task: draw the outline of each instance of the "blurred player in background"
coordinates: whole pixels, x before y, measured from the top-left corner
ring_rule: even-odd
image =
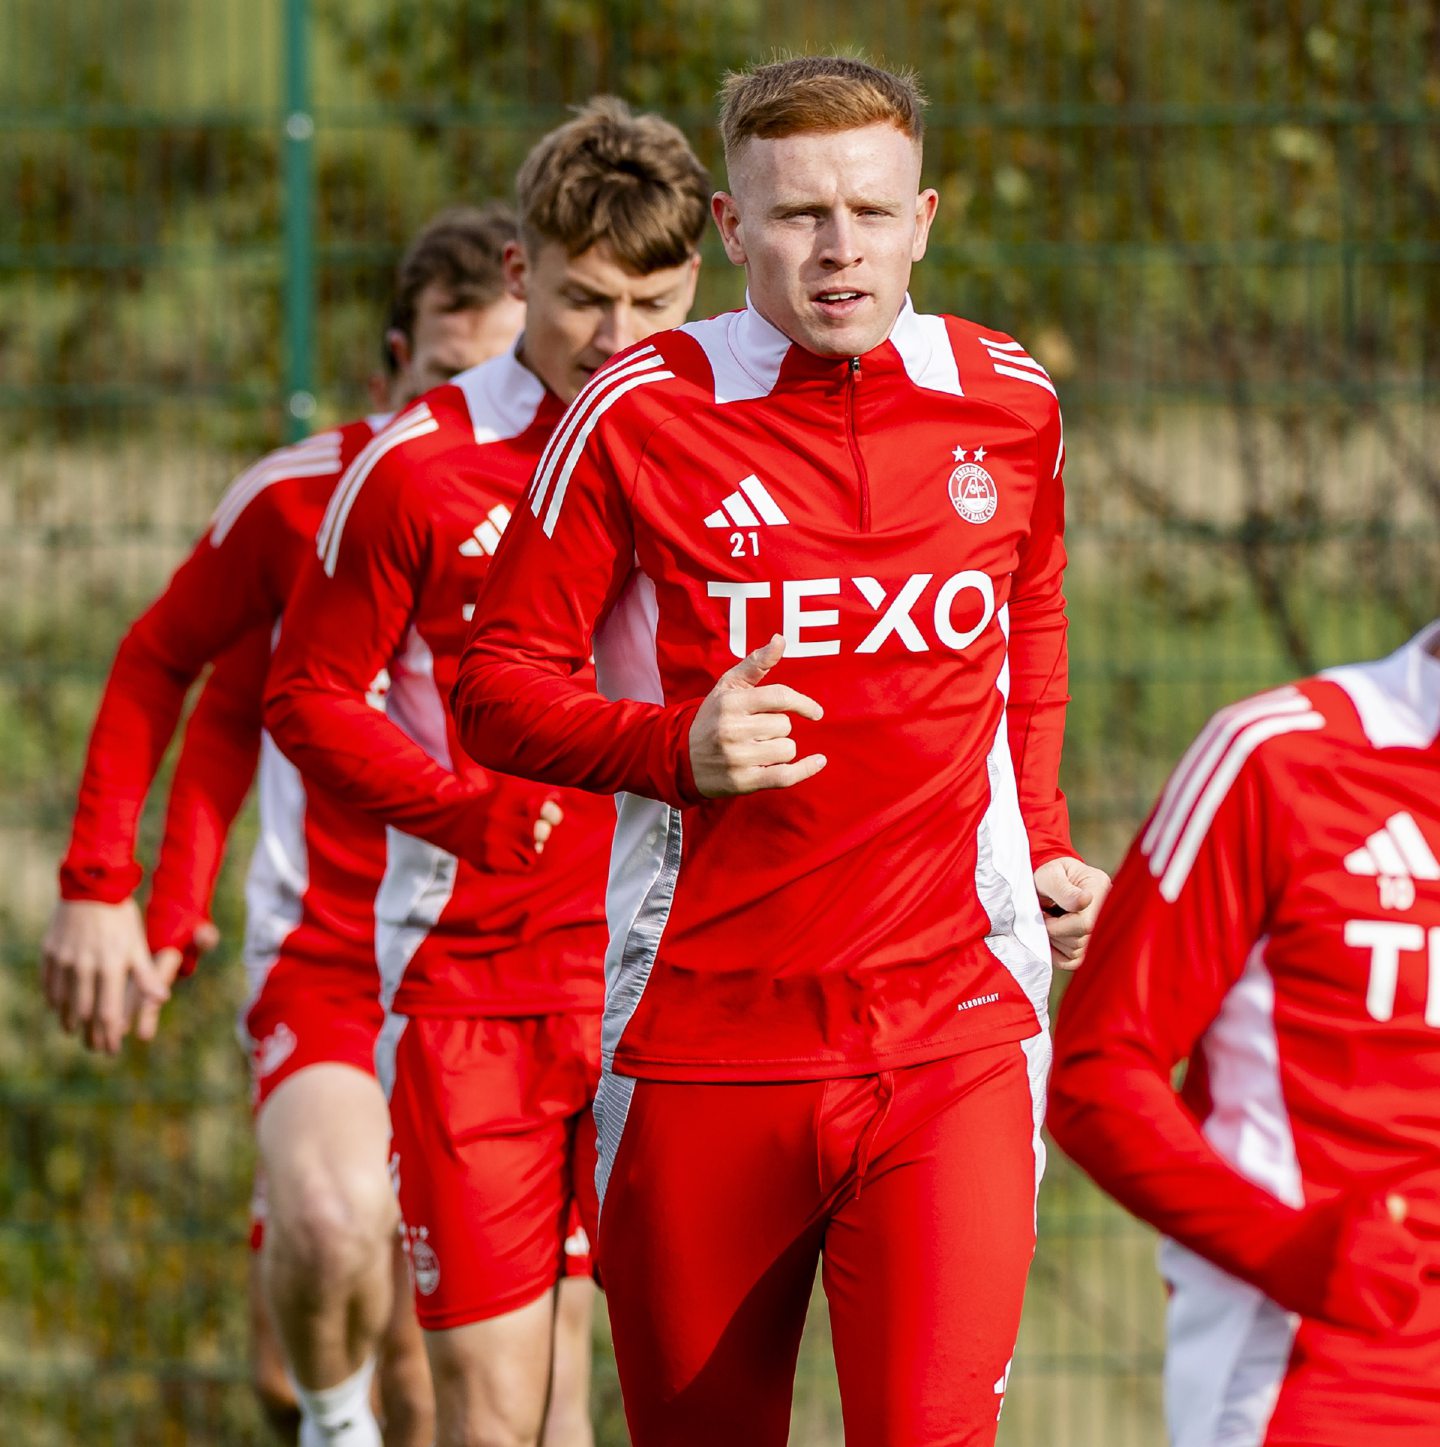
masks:
[[[1166,1410],[1175,1447],[1428,1447],[1440,1441],[1440,623],[1386,659],[1339,668],[1221,710],[1185,755],[1118,875],[1090,946],[1091,962],[1070,988],[1060,1013],[1050,1123],[1058,1143],[1122,1204],[1167,1235],[1160,1261],[1169,1286]],[[1176,1064],[1189,1060],[1183,1089],[1171,1086]]]
[[[588,1348],[593,1296],[586,1225],[593,1229],[594,1130],[590,1107],[598,1072],[605,933],[603,882],[615,816],[611,801],[485,773],[460,747],[447,706],[469,620],[496,546],[543,453],[568,441],[553,435],[566,405],[619,350],[685,318],[694,297],[708,194],[708,177],[674,126],[602,97],[536,145],[518,175],[521,239],[505,258],[510,291],[528,305],[520,347],[428,394],[394,421],[337,487],[272,668],[266,723],[303,776],[388,825],[388,865],[377,902],[378,946],[386,999],[401,1023],[392,1109],[401,1208],[435,1382],[440,1447],[588,1443]],[[391,681],[384,715],[366,704],[372,680],[383,671]]]
[[[569,410],[490,573],[454,696],[462,745],[491,768],[622,796],[610,882],[604,1067],[598,1098],[601,1261],[632,1438],[638,1447],[785,1443],[798,1345],[821,1251],[848,1441],[874,1446],[992,1441],[1033,1247],[1051,950],[1040,902],[1055,902],[1055,953],[1074,964],[1106,880],[1074,857],[1057,777],[1066,701],[1061,418],[1051,380],[1014,340],[957,318],[917,315],[905,294],[912,263],[923,255],[937,195],[920,189],[922,100],[912,81],[850,60],[807,57],[730,78],[721,120],[731,189],[713,199],[724,247],[750,283],[746,309],[652,338],[597,375]]]
[[[246,960],[251,990],[241,1027],[250,1044],[267,1221],[251,1284],[257,1390],[278,1432],[295,1441],[293,1380],[303,1408],[302,1444],[379,1442],[368,1395],[376,1341],[390,1320],[381,1383],[387,1443],[428,1447],[434,1419],[428,1375],[405,1289],[393,1318],[396,1206],[387,1170],[388,1114],[375,1074],[375,1046],[382,1019],[374,952],[374,898],[384,864],[383,832],[371,820],[304,786],[260,733],[260,703],[273,637],[335,481],[387,419],[381,416],[355,422],[270,454],[244,473],[224,497],[203,539],[120,646],[92,736],[57,909],[45,942],[45,988],[50,1005],[95,1049],[116,1052],[129,1028],[150,1039],[170,982],[214,936],[208,909],[227,834],[249,786],[260,751],[260,838],[247,884]],[[401,264],[387,345],[391,407],[514,343],[524,309],[501,285],[501,258],[515,228],[507,210],[443,212],[418,235]],[[189,724],[177,768],[147,918],[148,942],[133,897],[142,873],[134,858],[138,816],[190,686],[211,659],[216,664]],[[272,1314],[289,1362],[288,1375],[267,1329]]]

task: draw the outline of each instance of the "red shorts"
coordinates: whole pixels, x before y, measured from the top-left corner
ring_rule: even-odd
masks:
[[[335,937],[320,938],[311,949],[301,937],[313,931],[304,925],[292,933],[279,957],[262,970],[252,970],[250,1002],[241,1015],[240,1035],[250,1057],[253,1107],[257,1112],[281,1083],[308,1066],[325,1063],[348,1064],[373,1076],[377,1074],[376,1046],[385,1017],[379,998],[380,981],[372,952],[367,958]]]
[[[410,1018],[400,1035],[391,1105],[394,1163],[419,1321],[426,1330],[444,1330],[514,1311],[550,1291],[563,1276],[590,1274],[594,1219],[595,1128],[590,1108],[599,1072],[600,1022],[598,1014],[559,1014],[516,1018]]]
[[[662,1082],[605,1076],[599,1099],[602,1201],[598,1242],[627,1417],[634,1447],[781,1447],[788,1439],[796,1358],[818,1261],[822,1258],[847,1441],[870,1447],[933,1447],[994,1442],[1034,1242],[1036,1189],[1044,1158],[1037,1131],[1050,1044],[1044,1035],[927,1064],[857,1078],[771,1084]]]

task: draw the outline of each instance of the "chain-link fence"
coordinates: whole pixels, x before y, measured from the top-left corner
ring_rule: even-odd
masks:
[[[958,311],[1020,336],[1058,380],[1068,425],[1074,701],[1065,772],[1079,844],[1111,865],[1184,742],[1219,702],[1321,663],[1385,651],[1437,610],[1440,459],[1433,408],[1440,332],[1440,0],[1030,0],[897,0],[871,7],[760,0],[0,0],[0,517],[0,843],[4,973],[0,980],[0,1387],[6,1443],[231,1443],[264,1440],[244,1383],[244,1223],[251,1150],[241,1061],[228,1033],[240,975],[228,949],[177,994],[158,1043],[110,1065],[83,1056],[41,1014],[33,969],[97,686],[125,622],[157,588],[233,473],[283,436],[364,411],[363,382],[377,359],[389,269],[406,234],[441,204],[506,193],[518,158],[572,103],[602,89],[665,112],[718,164],[712,93],[724,69],[780,50],[854,48],[919,69],[933,100],[926,170],[943,197],[935,242],[914,283],[922,308]],[[1148,1237],[1055,1162],[1042,1197],[1042,1236],[1002,1440],[1051,1447],[1122,1447],[1159,1441],[1160,1293]],[[797,1396],[795,1442],[840,1441],[822,1309],[816,1309]],[[602,1352],[596,1391],[602,1442],[624,1441],[612,1371]],[[701,292],[706,311],[736,303],[739,277],[712,251]],[[230,942],[239,929],[233,859],[218,917]]]

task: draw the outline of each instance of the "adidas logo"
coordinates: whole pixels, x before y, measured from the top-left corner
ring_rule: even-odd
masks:
[[[1351,874],[1370,877],[1410,878],[1429,881],[1440,880],[1440,864],[1410,813],[1402,812],[1390,817],[1382,828],[1369,836],[1364,845],[1344,858],[1344,869]]]
[[[704,519],[705,527],[713,529],[746,529],[757,528],[763,524],[775,526],[788,524],[789,520],[774,501],[756,475],[752,474],[739,482],[737,490],[723,500],[721,507]]]
[[[487,515],[487,519],[475,528],[473,534],[460,545],[459,552],[463,557],[493,556],[499,546],[502,535],[511,518],[511,510],[503,504],[497,504]]]

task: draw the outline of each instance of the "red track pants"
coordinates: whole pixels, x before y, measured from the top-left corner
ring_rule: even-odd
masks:
[[[856,1078],[770,1085],[606,1080],[599,1109],[624,1111],[624,1126],[609,1169],[600,1221],[599,1250],[627,1416],[635,1447],[782,1447],[787,1439],[798,1347],[819,1258],[829,1305],[847,1443],[854,1447],[931,1447],[993,1443],[1034,1244],[1035,1193],[1041,1164],[1035,1121],[1050,1050],[1044,1035],[917,1066]]]

